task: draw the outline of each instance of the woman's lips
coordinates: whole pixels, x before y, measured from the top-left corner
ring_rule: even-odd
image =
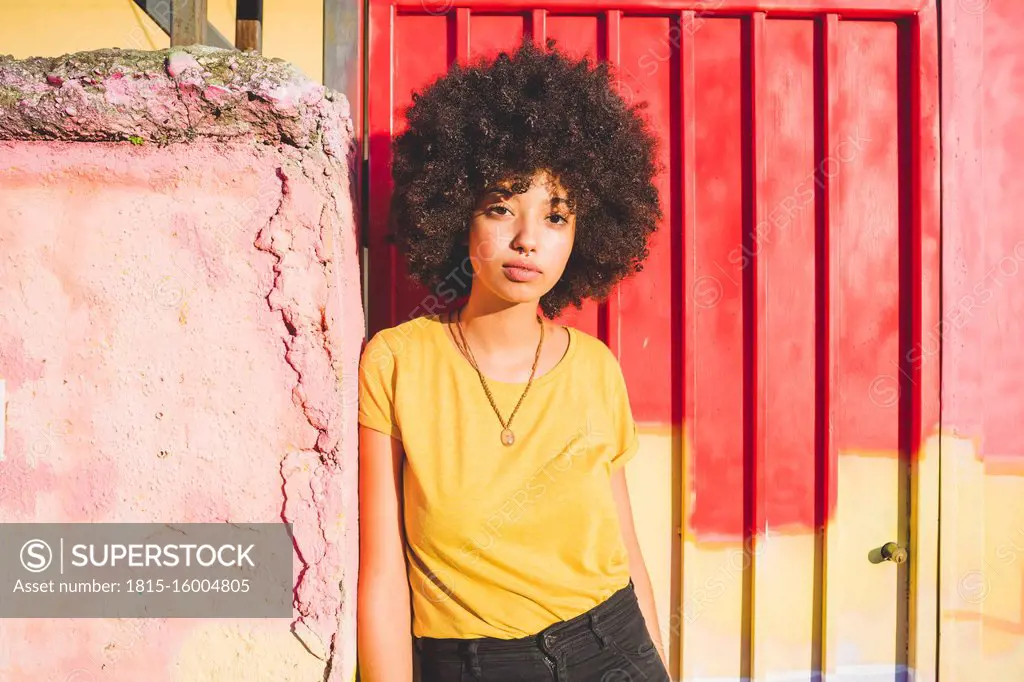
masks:
[[[522,283],[532,281],[540,277],[541,273],[535,270],[515,266],[507,265],[502,267],[505,275],[509,280]]]

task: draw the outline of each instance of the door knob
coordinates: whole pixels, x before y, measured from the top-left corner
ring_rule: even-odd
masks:
[[[891,561],[898,564],[904,563],[907,559],[907,550],[899,546],[894,542],[887,542],[881,547],[880,552],[882,558],[887,561]]]

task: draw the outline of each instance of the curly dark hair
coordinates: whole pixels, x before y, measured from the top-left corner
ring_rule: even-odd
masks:
[[[545,51],[527,38],[511,55],[502,51],[493,61],[456,65],[414,97],[406,113],[408,128],[393,141],[392,175],[394,182],[389,222],[389,238],[407,258],[409,275],[431,289],[447,283],[460,295],[468,294],[470,283],[452,275],[465,271],[469,254],[464,239],[481,191],[497,181],[512,181],[512,191],[525,193],[535,172],[548,170],[567,190],[576,218],[576,237],[563,276],[541,300],[542,313],[552,319],[570,304],[580,309],[585,298],[603,300],[618,281],[641,269],[649,253],[648,241],[662,215],[653,178],[663,167],[657,163],[657,139],[640,113],[647,103],[630,104],[616,92],[608,63],[569,59],[548,39]]]

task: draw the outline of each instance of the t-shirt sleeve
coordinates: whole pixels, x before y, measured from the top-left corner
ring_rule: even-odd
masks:
[[[627,388],[621,368],[613,355],[610,360],[613,366],[609,369],[610,383],[609,395],[611,414],[611,436],[615,453],[611,460],[612,469],[623,466],[637,454],[639,446],[639,439],[629,400]]]
[[[396,417],[394,400],[396,367],[394,355],[383,336],[379,332],[372,337],[363,350],[359,366],[359,395],[358,418],[359,424],[401,440],[400,428]]]

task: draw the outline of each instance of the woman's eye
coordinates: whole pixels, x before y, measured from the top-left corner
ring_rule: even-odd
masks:
[[[568,219],[564,216],[560,214],[553,214],[548,218],[555,222],[567,223]]]
[[[507,215],[510,213],[508,208],[504,206],[499,205],[495,205],[488,208],[488,213],[493,214],[503,215]],[[500,211],[505,211],[503,213],[496,213]]]

